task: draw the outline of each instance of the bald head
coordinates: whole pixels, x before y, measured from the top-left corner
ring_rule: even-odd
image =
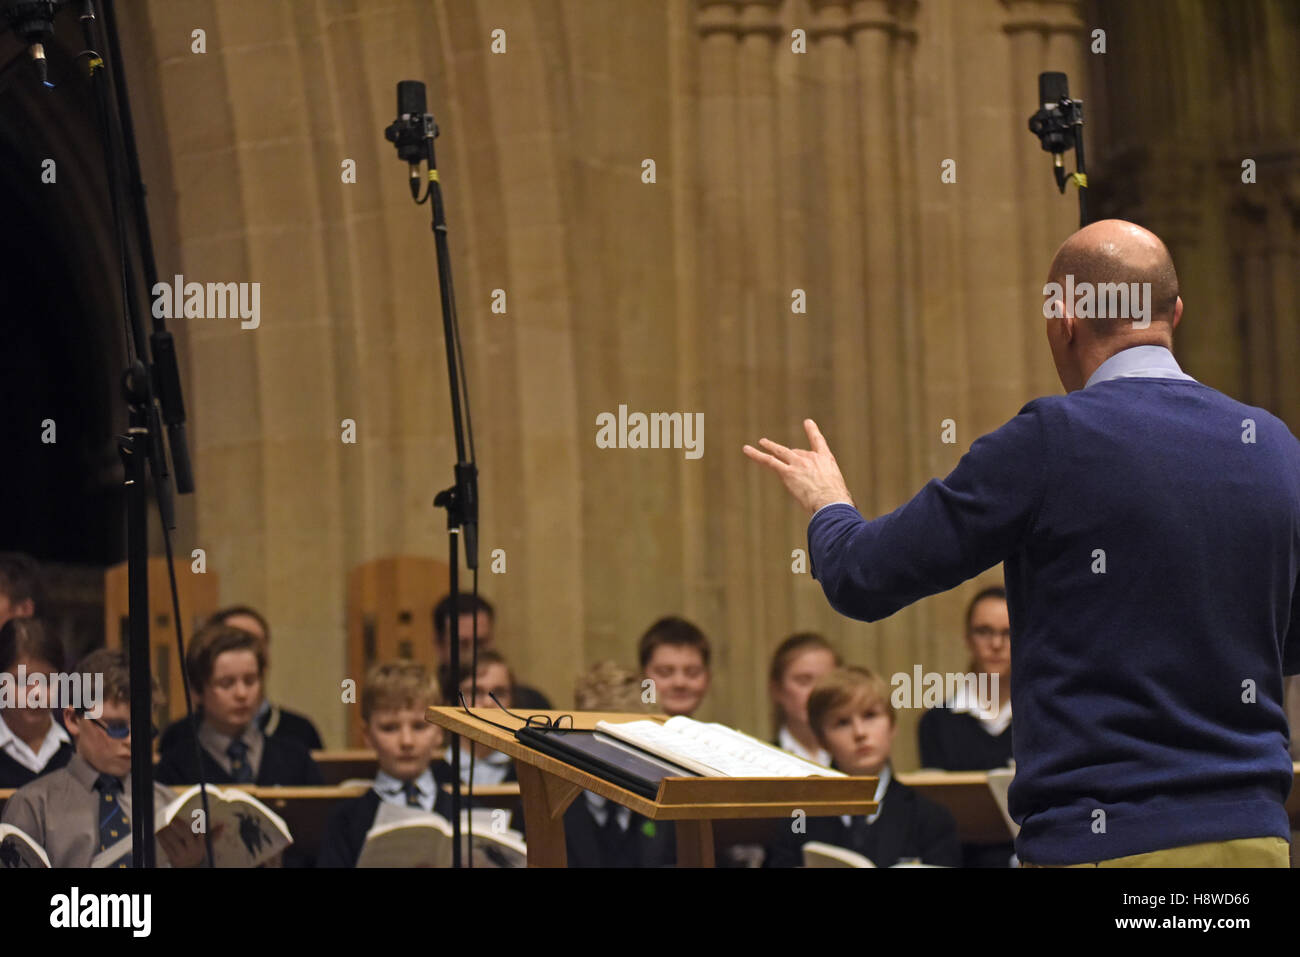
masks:
[[[1128,221],[1110,219],[1093,223],[1074,233],[1059,248],[1049,269],[1049,281],[1065,286],[1066,276],[1072,276],[1074,289],[1087,282],[1095,290],[1121,284],[1150,290],[1150,299],[1145,304],[1150,310],[1150,321],[1172,324],[1179,291],[1177,275],[1167,247],[1154,233]],[[1089,325],[1098,338],[1107,338],[1132,327],[1133,314],[1122,316],[1097,316],[1096,309]],[[1066,311],[1072,313],[1072,303],[1066,302]]]
[[[1049,268],[1048,283],[1044,288],[1048,340],[1062,382],[1068,392],[1083,387],[1093,371],[1110,356],[1133,346],[1151,344],[1172,348],[1172,333],[1183,315],[1177,276],[1168,248],[1155,234],[1133,223],[1113,219],[1094,222],[1070,236],[1058,250]]]

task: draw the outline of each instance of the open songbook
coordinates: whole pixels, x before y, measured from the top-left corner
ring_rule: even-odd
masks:
[[[663,723],[647,720],[614,723],[603,720],[597,723],[596,730],[697,774],[709,777],[772,777],[845,776],[840,772],[815,764],[722,724],[700,722],[684,716],[675,716]]]
[[[381,803],[357,861],[357,868],[388,867],[452,867],[453,836],[451,822],[436,813],[385,803]],[[526,866],[527,850],[519,832],[491,827],[486,818],[475,815],[473,838],[473,866],[480,868],[513,868]],[[467,814],[462,813],[462,841],[467,841]]]
[[[1004,821],[1012,837],[1018,836],[1019,826],[1009,814],[1008,801],[1010,784],[1014,777],[1014,768],[997,768],[989,771],[987,775],[989,787]]]
[[[47,869],[51,866],[45,851],[24,831],[9,824],[0,824],[0,869],[43,868]]]
[[[225,824],[222,834],[213,837],[213,865],[218,868],[235,867],[256,867],[278,854],[293,842],[286,822],[260,801],[245,791],[235,788],[224,789],[210,785],[206,787],[211,818],[207,827],[215,832],[216,825]],[[202,809],[199,787],[195,785],[183,792],[158,815],[156,829],[160,830],[178,817],[188,822],[198,820],[194,813]]]
[[[808,868],[875,868],[875,864],[865,856],[846,848],[821,842],[811,841],[802,845],[803,867]]]

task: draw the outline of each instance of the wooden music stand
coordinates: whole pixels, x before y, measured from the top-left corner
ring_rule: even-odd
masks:
[[[960,840],[964,843],[979,844],[995,844],[1013,841],[1010,833],[989,787],[987,771],[960,772],[918,771],[896,775],[899,782],[916,790],[924,797],[947,808],[955,820]]]
[[[563,814],[582,790],[589,790],[654,821],[675,821],[678,867],[714,867],[713,821],[749,818],[790,818],[797,808],[810,817],[871,814],[878,804],[862,795],[874,795],[877,777],[741,778],[669,778],[662,781],[656,800],[647,799],[520,743],[512,733],[475,716],[479,714],[512,729],[524,726],[522,721],[497,708],[473,709],[474,714],[454,707],[430,707],[426,719],[456,734],[486,745],[514,759],[524,811],[529,867],[565,867],[567,862]],[[620,713],[541,711],[552,719],[571,714],[575,729],[593,729],[598,721],[666,720],[664,716]]]

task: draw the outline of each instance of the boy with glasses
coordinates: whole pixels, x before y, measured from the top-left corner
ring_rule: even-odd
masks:
[[[120,652],[103,649],[90,654],[78,665],[78,672],[104,675],[101,718],[90,718],[85,712],[97,710],[94,702],[83,702],[82,708],[63,710],[67,729],[75,742],[75,753],[65,767],[47,774],[18,790],[5,806],[2,822],[21,829],[45,850],[52,867],[130,867],[133,851],[114,852],[131,833],[131,741],[129,672],[126,657]],[[157,833],[159,866],[198,866],[204,859],[204,835],[192,833],[189,821],[178,819]],[[168,787],[154,783],[155,814],[160,816],[174,795]]]

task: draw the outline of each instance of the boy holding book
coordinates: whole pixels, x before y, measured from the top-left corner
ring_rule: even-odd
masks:
[[[187,652],[186,671],[203,713],[196,729],[204,777],[208,784],[306,785],[322,785],[321,773],[306,748],[298,741],[277,735],[266,737],[254,719],[262,697],[262,685],[267,662],[265,644],[258,636],[239,628],[219,623],[201,628],[194,636]],[[169,784],[196,784],[199,779],[194,726],[183,723],[162,749],[156,779]]]
[[[323,749],[323,743],[313,722],[306,716],[270,702],[263,691],[254,719],[266,737],[286,737],[296,741],[309,751]],[[262,640],[268,655],[268,669],[271,632],[267,619],[254,608],[243,604],[221,608],[203,622],[201,628],[224,624],[250,632]],[[183,718],[165,728],[160,739],[160,748],[168,750],[176,738],[191,722]],[[199,720],[202,714],[195,714],[195,720]]]
[[[886,683],[867,669],[850,667],[838,669],[819,680],[808,697],[808,719],[822,747],[832,756],[834,768],[854,776],[879,776],[874,798],[878,803],[877,811],[868,816],[810,817],[805,820],[806,834],[793,834],[770,849],[766,866],[796,867],[802,864],[802,844],[815,841],[846,848],[870,859],[878,867],[889,867],[903,860],[954,868],[961,865],[961,853],[954,819],[949,811],[895,780],[889,760],[897,724]]]
[[[131,834],[131,742],[129,668],[123,653],[102,649],[86,656],[77,669],[82,673],[103,674],[103,702],[83,702],[83,707],[63,709],[67,730],[75,742],[75,752],[66,765],[20,788],[5,805],[3,822],[20,829],[45,851],[52,867],[89,867],[99,857],[101,866],[130,867],[132,850],[113,856],[112,850]],[[197,866],[204,860],[204,836],[192,832],[190,821],[179,818],[157,833],[160,866]],[[160,815],[174,796],[168,787],[155,783],[155,815]],[[87,715],[98,710],[102,708],[98,719]]]
[[[363,796],[342,802],[331,817],[317,859],[317,867],[355,867],[367,835],[373,824],[382,802],[429,811],[451,818],[451,796],[441,787],[452,782],[452,769],[445,761],[432,759],[440,743],[440,729],[425,719],[425,709],[441,704],[437,683],[422,665],[408,660],[374,666],[366,677],[360,700],[365,741],[377,754],[379,769],[372,788]]]

